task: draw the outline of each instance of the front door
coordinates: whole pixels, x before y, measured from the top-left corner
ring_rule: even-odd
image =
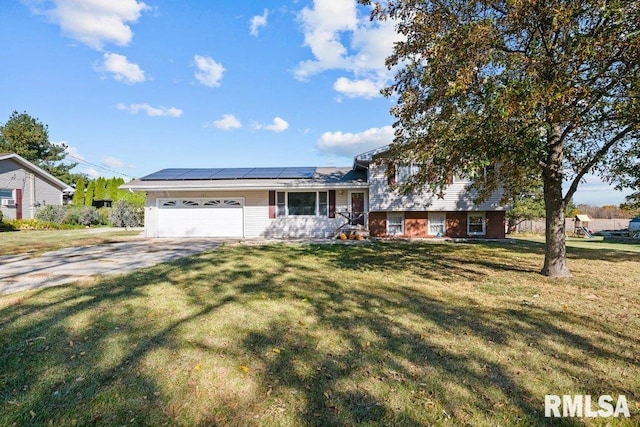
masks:
[[[351,195],[351,212],[352,224],[354,225],[358,224],[363,225],[365,224],[364,218],[365,214],[365,196],[364,192],[352,192]]]

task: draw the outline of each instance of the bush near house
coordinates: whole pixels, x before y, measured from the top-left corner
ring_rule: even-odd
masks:
[[[144,221],[144,209],[126,200],[117,200],[112,207],[109,216],[109,221],[113,226],[120,227],[138,227],[143,225]]]
[[[63,223],[66,216],[66,210],[64,206],[56,205],[47,205],[38,209],[35,215],[35,219],[46,222],[49,222],[61,224]]]
[[[52,205],[43,206],[37,211],[34,219],[8,220],[5,225],[9,226],[9,229],[34,230],[64,229],[102,225],[110,225],[116,227],[137,227],[143,225],[144,209],[129,201],[122,200],[114,203],[113,208],[104,208],[68,206]],[[7,227],[1,227],[1,231]]]

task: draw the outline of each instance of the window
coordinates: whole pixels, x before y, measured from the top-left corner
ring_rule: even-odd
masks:
[[[319,192],[319,213],[318,211],[319,216],[328,216],[328,193],[326,192]]]
[[[0,198],[12,199],[13,197],[13,190],[9,189],[0,189]]]
[[[401,214],[396,214],[389,213],[387,216],[387,235],[404,235],[404,216]]]
[[[419,170],[419,166],[413,164],[411,165],[406,165],[398,166],[396,170],[396,183],[401,184],[406,183],[413,176],[417,174]]]
[[[286,216],[286,193],[284,192],[278,192],[277,195],[277,215],[278,217],[282,217]]]
[[[467,220],[467,235],[485,235],[485,213],[469,212]]]
[[[322,192],[277,192],[276,202],[277,208],[277,217],[296,216],[328,216],[328,193],[324,191]]]
[[[446,229],[446,214],[442,213],[429,213],[428,220],[429,220],[428,229],[428,234],[435,236],[444,236]]]

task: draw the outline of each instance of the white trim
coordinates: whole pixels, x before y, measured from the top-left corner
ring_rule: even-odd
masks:
[[[405,233],[405,217],[404,212],[387,212],[386,221],[386,229],[385,231],[387,235],[392,235],[397,236],[404,235]],[[392,234],[389,230],[389,220],[392,216],[393,217],[401,218],[401,232],[399,233]]]
[[[483,211],[471,211],[467,212],[467,235],[472,236],[481,236],[486,235],[486,213]],[[473,216],[477,216],[482,217],[482,231],[480,232],[471,232],[469,228],[470,226],[470,222],[469,218]]]
[[[443,231],[441,233],[442,236],[446,235],[447,229],[447,221],[445,212],[434,212],[428,211],[427,232],[427,236],[437,236],[439,232],[431,233],[431,227],[432,221],[436,224],[435,217],[442,218]],[[440,223],[440,221],[437,222]]]

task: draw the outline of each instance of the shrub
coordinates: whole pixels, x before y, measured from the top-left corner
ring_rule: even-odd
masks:
[[[109,219],[110,212],[110,208],[104,207],[102,207],[97,209],[98,219],[98,224],[102,225],[106,225],[110,224]]]
[[[41,221],[62,224],[65,218],[66,210],[64,206],[58,205],[46,205],[38,209],[35,215],[36,219]]]
[[[144,209],[133,205],[133,204],[125,200],[119,200],[114,202],[109,216],[109,222],[116,227],[137,227],[143,225],[143,221]]]
[[[75,225],[79,224],[79,220],[81,213],[81,208],[77,207],[68,207],[66,210],[62,223],[65,224],[71,225]]]
[[[19,220],[13,220],[7,221],[8,225],[15,229],[24,230],[45,230],[66,229],[71,227],[62,224],[38,219],[21,219]]]
[[[78,224],[86,226],[94,225],[99,223],[99,217],[98,210],[94,207],[85,207],[80,209],[78,220]]]
[[[3,219],[3,214],[1,210],[0,212],[0,223],[2,223]]]

